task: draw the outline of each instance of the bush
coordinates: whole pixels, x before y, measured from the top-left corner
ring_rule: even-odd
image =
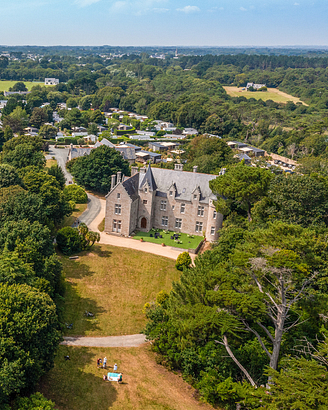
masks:
[[[80,237],[78,229],[70,227],[64,227],[58,231],[57,237],[56,239],[58,247],[62,253],[66,255],[70,255],[76,252],[80,252],[82,249],[81,237]]]
[[[78,185],[74,184],[66,186],[65,186],[64,190],[64,194],[65,198],[69,201],[73,201],[77,204],[82,204],[87,203],[88,199],[87,195],[83,188]]]
[[[36,392],[38,393],[33,394],[29,397],[25,397],[17,399],[15,402],[14,406],[14,410],[41,410],[39,409],[46,410],[53,410],[55,409],[54,404],[51,400],[46,399],[40,392]]]
[[[188,252],[182,252],[177,258],[176,265],[175,265],[178,270],[182,271],[184,267],[189,268],[192,262],[191,258]]]

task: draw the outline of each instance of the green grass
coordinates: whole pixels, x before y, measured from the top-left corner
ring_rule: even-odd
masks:
[[[180,248],[183,249],[196,249],[199,244],[203,239],[203,237],[194,235],[191,237],[186,234],[182,233],[179,234],[179,241],[183,243],[178,243],[170,237],[175,233],[170,231],[166,233],[162,230],[158,231],[163,238],[159,238],[155,239],[154,235],[156,230],[152,230],[149,232],[143,232],[139,231],[133,238],[137,240],[143,239],[144,241],[149,242],[161,244],[163,243],[167,246]],[[149,237],[152,233],[153,237]]]
[[[0,81],[0,92],[7,91],[9,91],[9,88],[14,86],[17,82],[22,82],[20,81],[2,81],[4,80]],[[22,81],[25,85],[29,91],[30,91],[33,86],[38,85],[44,85],[44,83],[42,82],[38,82]]]
[[[130,249],[105,245],[95,245],[90,252],[81,252],[78,260],[71,260],[67,257],[60,256],[66,277],[66,288],[63,319],[64,323],[73,323],[73,329],[65,329],[65,335],[71,335],[104,336],[140,333],[145,326],[146,318],[142,311],[145,303],[154,300],[160,290],[171,291],[172,281],[179,280],[180,274],[175,267],[175,261],[167,258]],[[85,311],[93,312],[94,317],[85,317]]]
[[[181,376],[169,371],[156,363],[154,355],[146,345],[138,348],[100,348],[59,346],[54,368],[50,370],[48,374],[42,378],[38,388],[47,398],[53,400],[58,410],[202,410],[214,410],[211,406],[199,402],[193,397],[195,390],[184,382]],[[102,381],[103,374],[111,371],[114,363],[118,363],[118,371],[123,373],[123,384]],[[96,359],[107,357],[108,369],[105,371],[96,367]],[[66,355],[71,356],[69,361],[63,360]]]
[[[105,224],[105,217],[98,226],[98,230],[101,232],[105,231],[104,230]]]
[[[271,100],[278,103],[286,103],[289,101],[295,102],[293,103],[301,102],[305,105],[299,98],[293,96],[280,91],[280,90],[274,88],[270,88],[266,91],[250,91],[242,90],[243,87],[227,86],[222,87],[226,90],[227,94],[233,97],[240,97],[242,96],[248,99],[253,98],[258,100],[261,99],[264,101]]]

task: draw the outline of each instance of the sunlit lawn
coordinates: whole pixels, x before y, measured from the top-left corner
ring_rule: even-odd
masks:
[[[14,86],[17,82],[22,82],[20,81],[13,81],[1,80],[0,83],[0,92],[7,91],[9,91],[9,88]],[[30,91],[32,87],[38,85],[42,85],[43,87],[44,83],[42,82],[38,82],[22,81],[25,85],[29,91]]]
[[[90,252],[79,253],[79,259],[71,260],[67,257],[61,256],[67,281],[67,288],[65,296],[64,315],[64,323],[73,323],[73,329],[64,329],[67,335],[110,336],[111,335],[135,334],[141,332],[146,322],[145,316],[142,311],[145,303],[154,300],[158,292],[162,290],[170,291],[173,281],[178,280],[180,274],[175,267],[175,261],[167,258],[130,249],[105,245],[95,245]],[[85,311],[93,313],[94,317],[85,317]]]
[[[47,398],[53,400],[56,404],[56,409],[63,410],[193,410],[201,409],[206,410],[214,409],[212,407],[197,401],[193,396],[195,391],[177,375],[156,364],[154,354],[150,352],[148,346],[143,346],[136,348],[100,348],[72,347],[60,346],[55,363],[55,367],[42,379],[38,388]],[[105,382],[101,379],[105,371],[96,367],[96,361],[98,357],[104,358],[106,355],[109,367],[107,371],[111,371],[114,363],[118,363],[118,371],[123,373],[123,383],[119,385],[115,382]],[[70,355],[70,360],[65,361],[64,356]]]

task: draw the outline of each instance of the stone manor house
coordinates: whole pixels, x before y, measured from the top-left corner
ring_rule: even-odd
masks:
[[[217,199],[209,187],[209,181],[218,176],[198,173],[195,166],[193,172],[186,172],[182,170],[182,164],[175,164],[175,170],[156,168],[141,168],[139,172],[137,167],[131,167],[131,177],[122,177],[120,172],[112,176],[111,189],[106,198],[105,232],[129,237],[135,231],[141,231],[148,232],[151,228],[156,228],[196,235],[205,234],[207,240],[212,242],[218,239],[218,231],[221,227],[223,216],[216,212],[213,202]]]

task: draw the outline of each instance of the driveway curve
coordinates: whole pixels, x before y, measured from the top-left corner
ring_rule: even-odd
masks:
[[[66,185],[73,181],[73,177],[67,170],[65,165],[67,161],[69,149],[65,148],[55,148],[51,145],[49,148],[49,156],[51,157],[55,157],[57,163],[61,168],[64,173],[66,180]]]
[[[73,346],[96,347],[138,347],[146,342],[145,335],[141,334],[136,334],[134,335],[115,336],[101,337],[82,337],[78,336],[74,337],[64,337],[64,341],[60,345]]]
[[[88,227],[95,220],[100,213],[102,209],[102,205],[99,199],[96,197],[90,194],[88,194],[88,206],[87,208],[82,214],[79,218],[79,221],[85,223]]]

